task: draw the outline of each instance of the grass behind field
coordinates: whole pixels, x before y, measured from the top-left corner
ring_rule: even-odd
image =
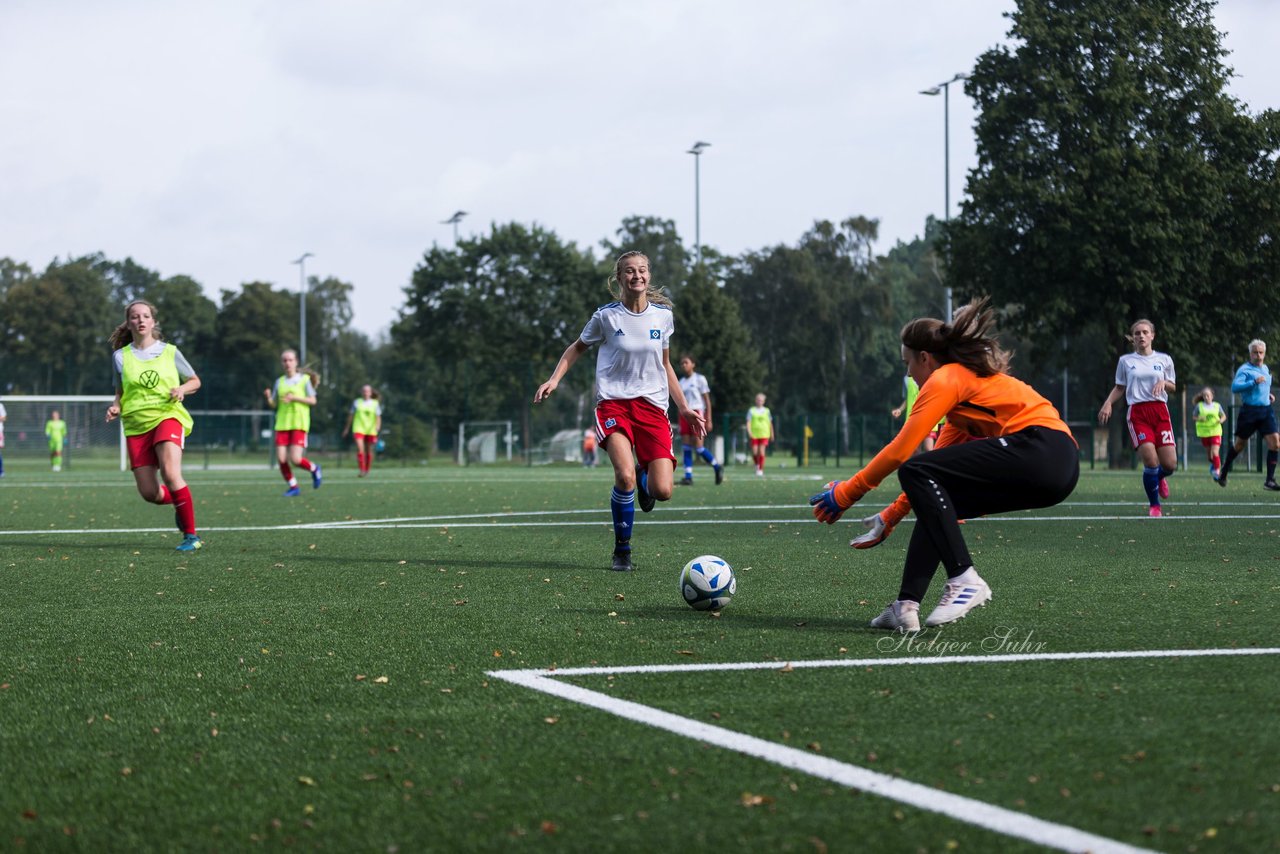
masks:
[[[227,849],[294,844],[333,850],[467,850],[526,845],[575,851],[697,846],[713,850],[1033,850],[1035,845],[493,679],[488,671],[528,668],[775,661],[763,671],[571,676],[583,687],[1137,845],[1171,851],[1258,850],[1280,846],[1276,657],[1095,660],[789,670],[787,661],[925,658],[1021,650],[1050,652],[1271,647],[1280,618],[1275,568],[1280,512],[1256,476],[1236,476],[1225,491],[1197,471],[1176,476],[1166,519],[1146,520],[1137,474],[1087,473],[1069,503],[1046,511],[970,521],[964,533],[996,596],[991,605],[911,646],[865,625],[894,596],[910,523],[875,551],[849,550],[854,525],[818,526],[803,502],[832,472],[777,469],[762,481],[734,468],[719,489],[702,467],[697,484],[637,521],[634,574],[609,573],[608,471],[567,468],[380,469],[367,481],[328,467],[325,488],[285,501],[279,479],[266,472],[189,472],[206,549],[178,556],[171,511],[141,502],[127,474],[101,472],[68,478],[21,470],[0,482],[0,757],[0,841],[36,850]],[[722,555],[738,570],[739,596],[719,617],[688,610],[675,588],[680,565],[706,551]],[[869,513],[893,496],[888,485],[867,500]]]

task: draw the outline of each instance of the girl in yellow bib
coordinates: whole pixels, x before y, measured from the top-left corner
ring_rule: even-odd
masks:
[[[344,438],[354,430],[354,437],[357,450],[358,476],[363,478],[369,474],[381,425],[382,411],[378,393],[367,383],[361,390],[361,397],[355,400],[348,415],[342,434]]]
[[[175,511],[175,523],[184,536],[176,550],[191,553],[204,545],[196,531],[193,499],[182,474],[181,464],[185,438],[192,431],[193,421],[182,401],[200,388],[201,382],[175,345],[164,343],[157,325],[155,308],[148,302],[135,300],[126,307],[124,323],[117,327],[110,337],[117,380],[115,401],[107,408],[107,423],[121,417],[131,466],[138,491],[144,500],[158,504],[173,504]]]
[[[299,496],[298,484],[290,464],[302,467],[311,474],[314,489],[322,485],[321,467],[305,458],[302,453],[307,444],[312,409],[317,400],[315,387],[318,383],[318,377],[310,371],[299,371],[297,352],[289,348],[282,353],[281,360],[285,373],[277,379],[273,387],[263,390],[267,405],[277,410],[275,422],[275,443],[279,467],[288,487],[284,494],[285,498]]]
[[[1226,416],[1220,404],[1215,401],[1213,389],[1207,386],[1193,397],[1195,426],[1197,436],[1206,450],[1210,467],[1210,473],[1213,480],[1218,480],[1221,468],[1220,451],[1223,424],[1226,420]]]

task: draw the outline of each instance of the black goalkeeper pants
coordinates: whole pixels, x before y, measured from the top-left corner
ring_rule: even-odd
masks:
[[[949,577],[955,577],[973,564],[957,520],[1019,510],[1056,506],[1073,492],[1079,477],[1078,447],[1066,432],[1036,426],[1008,436],[970,441],[921,454],[904,463],[898,470],[899,480],[917,517],[907,552],[899,598],[920,602],[940,564],[944,566]]]

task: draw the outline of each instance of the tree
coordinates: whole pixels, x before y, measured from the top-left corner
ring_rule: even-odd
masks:
[[[155,281],[145,292],[135,295],[154,304],[160,327],[166,339],[183,351],[191,359],[197,359],[206,352],[212,353],[217,321],[217,305],[205,295],[199,283],[187,276],[181,275]]]
[[[724,291],[721,286],[700,271],[696,271],[682,290],[680,298],[675,304],[676,334],[671,355],[673,366],[679,376],[678,359],[686,352],[693,356],[700,372],[707,376],[711,384],[715,412],[745,411],[755,395],[762,387],[765,372],[758,352],[752,345],[751,337],[738,305]]]
[[[280,373],[280,352],[295,345],[298,336],[296,296],[285,290],[277,290],[264,281],[243,284],[240,291],[223,290],[216,325],[217,346],[214,353],[201,357],[217,365],[217,370],[201,373],[202,381],[208,386],[206,404],[210,408],[262,408],[264,400],[262,393]]]
[[[398,321],[392,327],[387,381],[412,415],[423,422],[432,421],[449,436],[460,421],[522,416],[526,443],[531,439],[530,404],[536,384],[549,374],[564,347],[576,338],[594,308],[611,300],[600,269],[591,255],[565,243],[545,228],[512,224],[493,227],[490,234],[463,241],[449,251],[433,245],[415,271]],[[549,421],[568,418],[569,393],[539,413]],[[592,375],[580,368],[566,381],[565,390],[591,388]]]
[[[968,176],[968,197],[948,233],[953,278],[961,292],[990,294],[1006,311],[1001,325],[1031,343],[1021,354],[1036,370],[1068,364],[1100,394],[1111,384],[1111,373],[1129,323],[1143,316],[1157,321],[1157,347],[1174,353],[1181,380],[1221,373],[1223,347],[1242,353],[1248,339],[1275,329],[1275,322],[1258,312],[1257,299],[1276,285],[1280,206],[1275,159],[1280,140],[1275,112],[1250,118],[1224,88],[1230,74],[1208,0],[1170,0],[1117,4],[1100,0],[1018,0],[1009,35],[1013,45],[994,48],[980,57],[965,90],[978,101],[978,167]]]

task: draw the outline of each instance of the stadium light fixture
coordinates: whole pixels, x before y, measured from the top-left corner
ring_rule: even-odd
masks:
[[[696,141],[687,152],[695,156],[695,230],[696,262],[700,269],[702,262],[700,232],[700,156],[704,149],[710,147],[710,143],[703,141]]]
[[[462,210],[458,210],[449,218],[441,222],[441,224],[453,224],[453,230],[454,245],[456,247],[458,240],[458,225],[462,218],[466,216],[468,212]]]
[[[305,273],[305,262],[307,258],[314,257],[313,253],[305,252],[292,263],[299,265],[300,271],[300,311],[299,366],[306,365],[306,306],[307,284]]]
[[[951,84],[966,80],[970,77],[963,73],[957,73],[951,79],[920,91],[920,95],[935,96],[942,93],[944,102],[944,223],[949,222],[950,214],[949,141],[949,88]],[[945,315],[949,322],[952,316],[952,287],[948,284],[945,288]]]

